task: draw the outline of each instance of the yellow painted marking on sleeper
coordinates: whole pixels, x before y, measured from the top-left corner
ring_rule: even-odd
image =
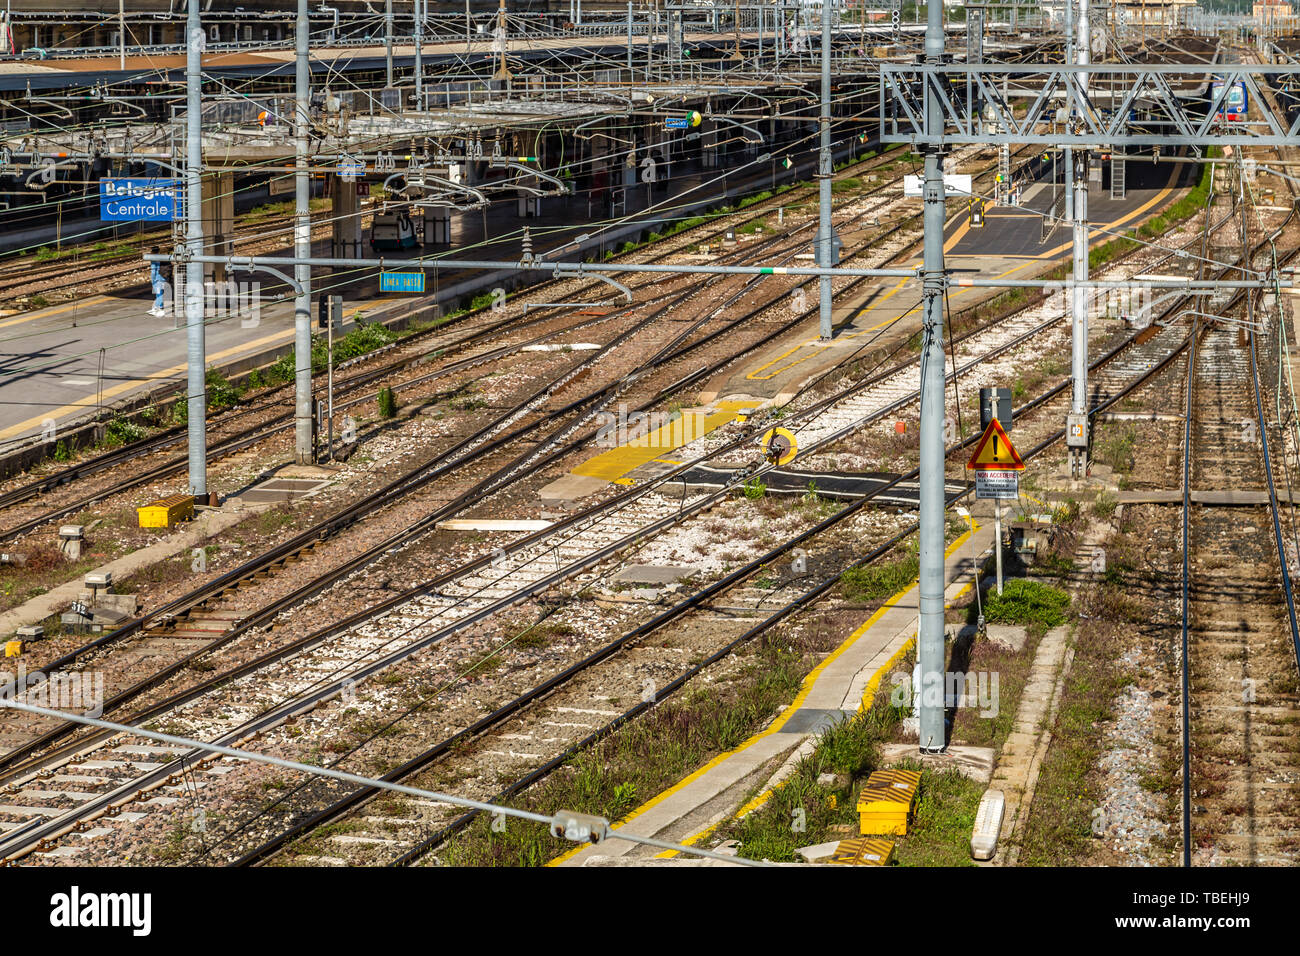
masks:
[[[738,411],[753,407],[753,402],[725,401],[716,404],[718,411],[708,415],[698,416],[683,416],[628,443],[609,450],[597,455],[573,469],[572,474],[599,478],[621,484],[633,484],[625,476],[638,467],[660,459],[664,455],[736,419]],[[694,422],[693,427],[687,428],[687,421]]]

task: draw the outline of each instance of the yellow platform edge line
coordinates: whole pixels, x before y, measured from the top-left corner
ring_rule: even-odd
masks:
[[[806,676],[797,695],[790,705],[764,729],[731,750],[718,755],[692,773],[617,821],[621,825],[628,824],[690,784],[721,763],[779,730],[796,712],[810,693],[816,681],[828,666],[844,653],[891,608],[917,587],[919,581],[914,581],[905,588],[890,598]],[[560,865],[586,848],[578,845],[547,863],[547,867]],[[945,558],[950,556],[971,537],[973,531],[967,530],[945,550]],[[714,827],[695,835],[692,839],[702,839]],[[659,856],[675,855],[676,851],[667,851]],[[880,673],[872,675],[878,686]],[[684,841],[682,845],[694,845]]]
[[[870,708],[883,676],[895,667],[915,645],[917,635],[913,635],[879,668],[875,671],[865,686],[861,702],[858,709],[860,713]],[[872,626],[881,614],[916,587],[918,582],[914,582],[908,588],[891,598],[888,604],[877,610],[866,623],[858,628],[835,653],[837,657],[841,650],[855,641]],[[741,807],[731,819],[739,820],[765,805],[771,797],[785,782],[764,790]],[[692,846],[712,833],[720,826],[720,821],[681,841],[683,846]],[[944,552],[947,558],[973,533],[967,531]],[[959,599],[970,590],[971,584],[967,583],[954,596],[953,600]],[[659,858],[669,858],[678,855],[678,851],[668,850],[655,855]],[[792,705],[781,717],[791,715],[796,706]],[[833,658],[828,658],[822,666],[828,665]],[[747,741],[740,749],[753,741]]]
[[[93,407],[96,399],[106,400],[143,385],[175,376],[185,371],[187,366],[183,364],[170,367],[151,374],[146,377],[123,382],[105,389],[101,393],[88,395],[79,402],[58,407],[0,430],[0,439],[17,436],[48,419],[56,419],[65,415]],[[206,356],[209,363],[279,340],[291,340],[295,331],[290,328]]]

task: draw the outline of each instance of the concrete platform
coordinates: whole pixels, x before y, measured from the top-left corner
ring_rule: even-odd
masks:
[[[1226,489],[1218,490],[1201,490],[1193,489],[1189,496],[1192,503],[1210,506],[1230,507],[1234,506],[1251,507],[1267,506],[1271,503],[1267,491]],[[1122,490],[1118,494],[1120,504],[1168,504],[1181,505],[1183,501],[1182,489],[1172,490]],[[1294,503],[1300,503],[1300,490],[1293,490],[1290,494],[1290,500]],[[1288,499],[1286,488],[1278,488],[1277,495],[1280,502]]]
[[[697,828],[698,811],[722,794],[743,792],[736,786],[780,760],[785,764],[776,773],[778,781],[794,759],[786,760],[795,748],[811,748],[815,733],[826,725],[829,717],[854,714],[874,697],[877,687],[914,640],[919,612],[919,595],[915,584],[889,600],[808,675],[798,696],[769,726],[733,750],[720,755],[619,821],[613,829],[624,826],[636,834],[690,844],[701,843],[715,827]],[[973,554],[981,556],[991,548],[993,537],[991,525],[977,527],[973,544],[965,534],[949,547],[945,564],[946,597],[951,600],[970,585]],[[574,849],[550,865],[585,865],[596,856],[625,857],[637,851],[635,845],[609,841],[599,847]],[[762,804],[762,795],[745,806],[750,809]],[[786,734],[787,726],[807,728]]]
[[[1037,183],[1025,190],[1020,206],[991,206],[986,210],[985,227],[970,230],[966,217],[946,234],[945,252],[952,259],[998,257],[1046,261],[1069,255],[1072,247],[1068,225],[1060,225],[1042,242],[1042,217],[1053,205],[1053,189],[1051,183]],[[1187,164],[1142,164],[1130,162],[1127,167],[1128,189],[1125,199],[1112,200],[1108,191],[1090,183],[1088,202],[1091,242],[1103,242],[1111,238],[1110,230],[1122,231],[1135,227],[1173,198],[1176,190],[1194,185],[1200,168]]]
[[[0,318],[0,365],[8,372],[0,383],[0,448],[38,436],[47,418],[61,429],[125,398],[180,384],[185,376],[186,332],[171,313],[160,319],[147,313],[154,299],[147,286],[148,269],[141,262],[140,287]],[[424,255],[444,254],[438,269],[429,268],[431,295],[381,295],[375,278],[333,289],[345,296],[343,333],[353,328],[358,311],[370,322],[391,322],[435,303],[453,303],[483,288],[512,287],[520,274],[457,271],[454,258],[480,258],[489,238],[492,259],[519,260],[523,225],[531,227],[535,253],[564,247],[564,260],[592,255],[598,262],[607,250],[675,218],[685,218],[713,205],[812,174],[816,157],[803,152],[791,169],[776,175],[760,164],[761,170],[720,177],[721,170],[700,170],[687,163],[674,163],[671,190],[662,184],[650,195],[642,185],[628,189],[628,213],[634,216],[651,204],[673,210],[604,229],[591,227],[585,197],[547,197],[539,217],[519,218],[514,202],[494,204],[490,210],[453,214],[449,244],[424,248]],[[207,365],[228,369],[238,362],[289,351],[293,337],[293,299],[272,303],[269,297],[289,290],[268,276],[234,272],[236,282],[261,280],[262,305],[256,326],[239,317],[211,318],[205,324]],[[323,239],[313,242],[313,255],[331,256],[331,241]],[[287,247],[264,254],[288,254]],[[578,234],[590,236],[578,244]]]

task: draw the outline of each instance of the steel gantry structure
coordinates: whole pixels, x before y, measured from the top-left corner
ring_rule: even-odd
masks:
[[[588,264],[556,260],[518,262],[454,260],[431,257],[384,261],[386,266],[535,270],[596,275],[616,285],[610,276],[627,271],[776,274],[817,277],[821,292],[820,329],[823,338],[831,336],[830,284],[833,277],[863,275],[920,278],[923,296],[920,449],[920,626],[918,635],[920,746],[925,752],[946,750],[943,603],[945,427],[944,295],[954,280],[943,259],[945,150],[953,144],[1039,143],[1076,149],[1084,157],[1088,148],[1146,146],[1202,148],[1213,145],[1294,145],[1300,137],[1300,120],[1272,114],[1257,75],[1300,73],[1299,65],[1090,63],[1091,31],[1086,0],[1080,0],[1077,40],[1072,9],[1067,7],[1071,53],[1064,64],[1001,64],[983,60],[982,37],[967,32],[968,63],[955,63],[947,49],[949,31],[939,2],[928,3],[923,50],[915,63],[855,59],[879,85],[879,134],[884,143],[910,143],[923,157],[924,252],[920,269],[847,269],[836,266],[830,220],[830,133],[831,45],[834,39],[832,3],[822,4],[819,180],[821,204],[814,268]],[[299,0],[293,133],[296,195],[294,256],[235,256],[202,254],[202,233],[187,232],[183,260],[197,304],[185,303],[191,348],[190,382],[191,480],[196,495],[206,491],[203,455],[202,266],[208,263],[251,269],[294,267],[297,455],[302,461],[311,455],[309,300],[313,267],[381,267],[375,259],[314,257],[310,250],[307,181],[310,90],[305,0]],[[1076,320],[1073,339],[1074,412],[1085,416],[1086,330],[1079,315],[1086,290],[1120,284],[1087,278],[1086,177],[1067,164],[1073,188],[1067,190],[1068,217],[1074,220],[1073,278],[1054,281],[960,278],[954,284],[991,287],[1054,287],[1070,289]],[[192,185],[201,170],[201,154],[193,139],[198,122],[198,43],[189,50],[186,178]],[[1231,85],[1242,81],[1263,118],[1258,122],[1222,124],[1215,117]],[[1188,289],[1262,286],[1262,278],[1237,282],[1181,281],[1147,283],[1154,287]],[[511,84],[504,43],[491,60],[498,87]],[[200,198],[194,187],[186,198],[190,217]],[[197,0],[190,0],[190,18],[198,26]],[[1287,288],[1292,282],[1271,276],[1270,284]],[[1064,131],[1055,128],[1062,111],[1067,118]],[[1226,81],[1207,97],[1213,79]]]

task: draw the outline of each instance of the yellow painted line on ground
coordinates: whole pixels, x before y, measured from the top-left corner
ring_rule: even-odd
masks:
[[[915,645],[917,639],[915,635],[905,642],[871,677],[865,687],[858,710],[862,712],[870,709],[879,685],[885,674],[894,669]],[[761,792],[741,807],[731,819],[740,820],[764,806],[770,799],[787,781],[782,782]],[[681,841],[684,846],[693,846],[717,830],[721,821]],[[656,855],[660,858],[670,858],[678,855],[677,851],[669,850]],[[972,586],[968,583],[954,596],[955,600],[965,595]]]
[[[948,241],[944,243],[943,250],[945,255],[970,231],[969,218],[967,221],[963,222]]]
[[[905,589],[894,595],[844,641],[835,652],[805,678],[804,687],[791,705],[765,730],[738,747],[734,753],[747,747],[778,729],[801,707],[817,678],[832,661],[856,642],[890,609],[918,586],[919,582],[915,581]],[[865,686],[858,712],[869,708],[884,675],[892,669],[915,643],[914,635],[874,673]],[[776,787],[765,789],[741,807],[730,819],[741,819],[764,805],[784,782]],[[683,846],[693,846],[713,833],[725,821],[721,821],[680,841]],[[973,535],[973,531],[966,531],[945,550],[945,559],[955,553],[960,546]],[[670,858],[678,855],[678,851],[668,850],[657,854],[657,858]],[[954,600],[965,594],[971,588],[968,583],[959,591]],[[690,781],[688,777],[679,787]]]
[[[813,338],[800,343],[746,375],[747,380],[768,380],[817,354],[820,349],[825,347],[820,338]],[[881,297],[855,312],[851,321],[871,312],[902,289],[912,278],[903,278],[896,285]],[[790,356],[804,349],[809,349],[803,356],[776,369],[765,375],[760,374]],[[839,337],[841,341],[874,331],[892,319],[871,328],[859,330]]]
[[[869,708],[881,681],[886,673],[890,672],[906,655],[915,645],[916,639],[914,635],[906,641],[894,655],[872,675],[864,689],[862,703],[859,707],[860,712]],[[784,785],[784,781],[774,787],[765,789],[745,804],[733,815],[732,819],[740,820],[764,806],[777,791]],[[684,845],[693,846],[714,832],[721,824],[713,825],[683,841]],[[657,856],[667,858],[677,855],[677,851],[665,851]]]
[[[689,775],[666,789],[646,803],[632,811],[618,822],[627,825],[651,809],[678,792],[720,764],[781,729],[802,706],[822,673],[843,654],[885,614],[908,594],[917,587],[919,582],[915,581],[890,598],[806,676],[798,693],[790,705],[765,728],[731,750],[718,755]],[[550,861],[547,866],[559,865],[585,849],[579,845]],[[945,558],[954,553],[973,533],[967,530],[945,550]],[[710,831],[704,831],[690,839],[700,839]],[[877,680],[878,675],[873,675],[873,680]],[[684,845],[693,845],[684,840]],[[668,856],[676,851],[667,851]]]
[[[1175,165],[1166,186],[1151,199],[1142,205],[1114,221],[1098,225],[1089,234],[1089,240],[1102,236],[1105,232],[1121,226],[1146,212],[1169,196],[1175,189],[1174,183],[1179,174],[1179,167]],[[1072,249],[1072,242],[1068,242],[1035,256],[1016,256],[1012,255],[1000,256],[1002,258],[1027,258],[1039,260],[1050,259]],[[987,257],[986,253],[955,253],[953,257]]]
[[[740,410],[753,407],[753,402],[725,401],[716,404],[718,411],[708,415],[685,415],[628,443],[599,454],[573,469],[572,474],[599,478],[621,484],[633,484],[625,476],[636,468],[660,459],[664,455],[734,420]]]
[[[33,321],[107,301],[112,297],[105,295],[95,296],[62,306],[38,310],[19,317],[0,322],[0,328],[4,328]]]
[[[106,400],[145,384],[174,376],[186,371],[187,364],[179,364],[142,378],[120,383],[97,393],[91,393],[79,402],[62,406],[0,430],[0,439],[13,437],[40,425],[47,419],[56,419],[61,416],[84,410],[98,400]],[[209,361],[216,361],[279,340],[291,340],[295,331],[291,328],[206,356]]]

